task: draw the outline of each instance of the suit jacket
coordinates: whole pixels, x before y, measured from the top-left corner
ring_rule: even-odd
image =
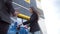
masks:
[[[30,28],[31,26],[30,31],[31,32],[41,31],[40,30],[40,28],[38,24],[38,15],[35,13],[33,13],[29,21],[24,22],[23,24],[25,25],[30,23]]]
[[[10,23],[11,19],[10,20],[10,15],[14,13],[15,9],[14,11],[12,4],[12,0],[0,0],[0,20],[2,20],[6,22]]]

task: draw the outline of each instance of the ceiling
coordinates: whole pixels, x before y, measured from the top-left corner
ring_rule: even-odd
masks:
[[[26,2],[23,0],[13,0],[13,2],[14,2],[18,4],[19,4],[19,5],[18,5],[17,5],[13,3],[13,7],[19,11],[21,13],[26,15],[31,16],[31,13],[27,10],[21,7],[22,6],[24,7],[28,9],[30,6],[35,6],[33,7],[37,8],[37,9],[40,13],[40,15],[43,15],[40,17],[44,18],[44,15],[42,10],[40,9],[38,9],[36,5],[36,1],[34,0],[30,0],[30,4]],[[20,4],[21,5],[21,6],[19,6]]]

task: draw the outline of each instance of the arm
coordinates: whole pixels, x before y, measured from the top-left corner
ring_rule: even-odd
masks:
[[[29,24],[29,21],[25,21],[27,22],[23,22],[23,25]]]
[[[23,24],[25,25],[33,22],[37,20],[37,16],[36,15],[32,15],[29,21],[24,22]]]

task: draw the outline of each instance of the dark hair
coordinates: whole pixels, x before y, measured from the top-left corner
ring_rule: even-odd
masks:
[[[38,11],[33,7],[29,7],[32,9],[32,12],[38,15]]]
[[[38,15],[37,11],[34,7],[30,7],[32,10],[33,14],[37,14],[36,15],[38,21]]]

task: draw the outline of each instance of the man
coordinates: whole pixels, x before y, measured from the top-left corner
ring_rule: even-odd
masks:
[[[12,6],[12,0],[0,0],[0,34],[7,34],[8,29],[10,24],[11,19],[10,18],[11,15],[14,15],[15,11]]]

